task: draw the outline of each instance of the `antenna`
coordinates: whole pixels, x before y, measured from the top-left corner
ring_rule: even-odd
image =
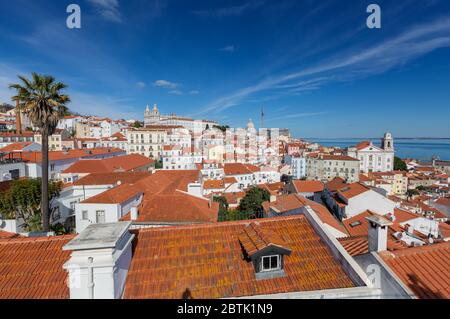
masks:
[[[261,111],[261,128],[264,128],[264,114],[265,116],[264,112],[264,108],[262,106]]]

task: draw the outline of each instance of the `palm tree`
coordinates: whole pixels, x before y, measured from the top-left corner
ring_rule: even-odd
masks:
[[[67,110],[66,104],[70,102],[69,96],[61,93],[68,86],[63,83],[55,81],[55,77],[32,73],[32,80],[22,76],[18,76],[21,82],[20,84],[11,84],[9,87],[16,90],[17,95],[13,96],[11,100],[16,101],[18,107],[18,111],[22,112],[28,116],[35,127],[37,127],[42,137],[42,180],[41,211],[42,227],[45,232],[49,232],[49,213],[48,176],[49,172],[48,153],[48,137],[53,134],[59,120],[64,115]]]

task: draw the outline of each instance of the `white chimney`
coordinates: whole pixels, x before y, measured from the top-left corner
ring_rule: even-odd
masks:
[[[369,252],[381,252],[387,250],[388,228],[393,223],[384,217],[376,215],[374,215],[366,218],[369,225],[368,236],[368,240]]]
[[[138,219],[138,208],[136,206],[132,206],[134,207],[131,207],[130,215],[131,219],[131,221],[134,221]]]
[[[122,297],[128,270],[130,266],[132,254],[132,243],[134,236],[128,230],[132,222],[119,222],[117,223],[91,224],[73,240],[62,248],[66,251],[72,251],[71,257],[63,266],[68,273],[68,282],[71,299],[118,299]]]

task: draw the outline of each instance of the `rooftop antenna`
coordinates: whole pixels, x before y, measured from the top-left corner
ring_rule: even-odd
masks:
[[[264,112],[264,108],[262,106],[261,111],[261,128],[264,128],[264,114],[265,116]]]

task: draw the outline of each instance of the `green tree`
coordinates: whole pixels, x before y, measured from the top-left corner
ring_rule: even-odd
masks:
[[[218,125],[214,125],[214,128],[218,129],[222,131],[223,133],[227,132],[225,131],[230,128],[228,125],[222,125],[224,126]]]
[[[229,205],[226,198],[223,196],[214,196],[213,200],[218,203],[219,203],[219,207],[218,220],[219,222],[228,221],[229,219],[228,213]]]
[[[43,227],[41,219],[41,204],[42,196],[41,187],[42,181],[39,177],[38,179],[29,179],[12,181],[10,189],[0,194],[0,214],[7,219],[24,219],[25,227],[28,231],[39,231],[43,230]],[[48,190],[48,198],[45,202],[50,203],[59,196],[62,186],[61,182],[50,182]]]
[[[398,157],[394,157],[394,170],[399,171],[407,171],[407,166],[405,162],[400,158]]]
[[[48,137],[54,133],[58,122],[67,112],[66,104],[70,102],[69,96],[61,93],[68,86],[61,82],[56,82],[54,77],[32,73],[32,78],[28,79],[22,76],[18,76],[21,82],[18,84],[11,84],[10,88],[16,90],[16,95],[11,98],[18,103],[18,111],[23,112],[29,117],[34,126],[38,128],[42,138],[42,168],[41,201],[41,214],[43,231],[49,232],[49,204],[48,200],[49,196],[49,180],[48,145]]]
[[[270,194],[268,190],[256,187],[251,187],[246,194],[242,199],[238,208],[238,210],[241,215],[242,219],[249,219],[262,218],[264,214],[264,209],[263,211],[262,203],[270,200]]]
[[[132,125],[132,127],[137,128],[141,128],[143,127],[143,123],[138,121],[135,121]]]
[[[411,189],[407,191],[406,194],[407,198],[409,199],[415,196],[416,196],[420,195],[419,191],[418,191],[414,189]]]
[[[157,160],[156,162],[155,160],[155,169],[161,169],[163,168],[163,164],[161,160]]]

